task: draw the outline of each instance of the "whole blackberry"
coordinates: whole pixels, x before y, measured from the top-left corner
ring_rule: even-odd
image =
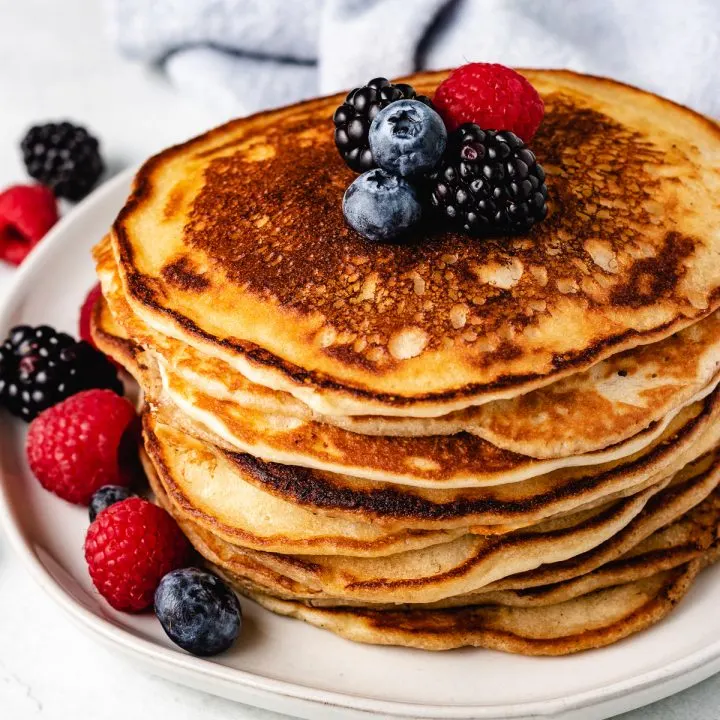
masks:
[[[32,126],[21,142],[23,158],[29,175],[43,184],[52,188],[57,196],[73,200],[80,200],[94,187],[104,168],[97,139],[88,133],[85,128],[64,122]]]
[[[44,410],[83,390],[98,388],[109,389],[122,396],[123,389],[114,367],[104,355],[83,341],[77,342],[67,334],[59,333],[47,326],[32,327],[20,326],[13,329],[7,339],[0,347],[0,405],[4,406],[13,414],[29,422]]]
[[[484,130],[472,123],[466,123],[450,134],[446,152],[430,182],[430,201],[445,220],[473,235],[485,235],[495,233],[519,233],[527,231],[533,224],[544,219],[547,213],[547,190],[544,171],[531,150],[514,133],[507,131]]]
[[[427,96],[417,95],[412,86],[403,83],[393,84],[381,77],[372,80],[364,86],[353,89],[347,96],[345,102],[336,109],[333,118],[335,129],[335,143],[346,164],[355,172],[362,173],[375,167],[369,146],[368,135],[371,123],[380,110],[397,100],[406,99],[414,99],[432,107],[432,103]]]

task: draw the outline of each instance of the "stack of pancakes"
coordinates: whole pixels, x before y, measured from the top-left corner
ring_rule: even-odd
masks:
[[[546,118],[532,145],[548,176],[552,213],[526,236],[479,239],[436,229],[399,244],[372,245],[353,233],[342,220],[341,199],[352,177],[334,149],[330,119],[341,98],[324,98],[233,122],[153,158],[139,171],[130,200],[94,254],[104,294],[93,315],[96,343],[135,376],[144,393],[144,459],[157,500],[175,517],[201,555],[240,591],[276,613],[294,616],[358,641],[439,649],[471,645],[531,654],[562,654],[611,643],[662,618],[715,556],[720,507],[720,421],[720,129],[708,120],[652,95],[609,81],[554,70],[525,73],[546,101]],[[443,73],[413,76],[417,91],[432,95]]]

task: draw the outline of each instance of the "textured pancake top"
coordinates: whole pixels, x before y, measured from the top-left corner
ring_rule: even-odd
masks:
[[[607,80],[554,71],[526,71],[526,75],[545,99],[547,114],[532,146],[548,174],[550,217],[523,237],[480,240],[456,233],[423,231],[406,244],[371,244],[345,225],[340,202],[353,177],[333,147],[331,117],[341,97],[324,98],[236,121],[152,158],[140,171],[133,194],[114,226],[114,247],[131,305],[149,324],[226,358],[250,363],[254,381],[291,392],[330,413],[435,414],[500,397],[510,397],[583,368],[617,351],[663,338],[720,305],[720,130],[712,122],[660,98]],[[439,72],[411,78],[418,91],[430,94],[445,75]]]

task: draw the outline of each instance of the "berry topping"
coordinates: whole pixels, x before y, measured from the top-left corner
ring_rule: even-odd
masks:
[[[36,417],[40,412],[81,391],[93,388],[106,388],[122,396],[123,388],[114,367],[104,355],[83,341],[77,342],[67,334],[60,333],[47,326],[32,327],[20,326],[13,329],[0,349],[0,405],[4,405],[10,412],[28,421]]]
[[[18,185],[9,188],[0,194],[0,259],[14,265],[19,265],[35,245],[39,242],[58,219],[56,199],[51,189],[41,185]]]
[[[104,166],[99,150],[99,143],[85,128],[65,122],[34,126],[28,131],[21,144],[21,148],[25,165],[30,176],[51,187],[57,196],[73,200],[80,200],[93,188],[103,171]]]
[[[155,612],[162,626],[171,640],[185,650],[197,656],[212,656],[227,650],[238,637],[242,624],[242,611],[236,596],[229,586],[216,576],[206,571],[194,568],[174,570],[163,577],[155,593]]]
[[[99,514],[88,530],[85,542],[85,556],[91,578],[96,588],[112,607],[120,611],[141,612],[152,605],[154,594],[162,578],[169,572],[183,566],[187,562],[190,551],[189,543],[171,516],[163,509],[143,499],[132,497],[115,504]]]
[[[532,152],[513,132],[485,131],[473,124],[465,124],[449,135],[447,151],[431,182],[431,202],[445,220],[456,227],[474,235],[524,232],[547,215],[545,173]]]
[[[434,96],[434,106],[445,121],[448,131],[452,131],[465,123],[474,123],[485,129],[506,130],[514,133],[526,142],[531,141],[544,116],[544,104],[538,93],[525,77],[503,65],[488,63],[471,63],[455,69],[439,86]]]
[[[418,222],[421,216],[421,206],[414,188],[405,179],[381,169],[373,169],[356,178],[346,191],[343,200],[343,210],[346,220],[351,227],[366,238],[373,241],[384,241],[397,238]]]
[[[95,491],[90,500],[89,507],[89,516],[90,522],[93,522],[99,513],[108,507],[116,503],[127,499],[134,495],[127,487],[119,485],[104,485]]]
[[[79,320],[79,337],[86,342],[96,348],[91,331],[91,324],[93,311],[97,302],[102,296],[102,291],[99,282],[89,292],[81,308]]]
[[[402,99],[414,99],[427,105],[432,105],[428,97],[417,96],[412,86],[405,84],[392,84],[385,78],[375,78],[366,85],[352,90],[347,96],[345,102],[336,109],[333,118],[335,129],[335,143],[346,164],[354,171],[361,173],[375,167],[369,146],[368,135],[371,123],[379,112],[388,105]]]
[[[405,177],[416,176],[429,171],[437,164],[445,149],[447,138],[447,132],[440,116],[430,107],[416,100],[401,100],[391,104],[380,111],[372,122],[369,132],[369,144],[374,162],[381,168]]]
[[[127,485],[133,478],[122,455],[128,448],[123,442],[125,434],[132,428],[135,412],[130,402],[107,390],[89,390],[75,395],[40,414],[30,425],[26,443],[26,450],[30,468],[43,487],[69,502],[77,504],[87,504],[95,492],[104,485]]]

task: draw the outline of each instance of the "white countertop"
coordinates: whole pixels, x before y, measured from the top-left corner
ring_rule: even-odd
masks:
[[[0,189],[14,183],[27,181],[18,151],[19,140],[30,123],[66,118],[86,124],[100,137],[111,172],[136,163],[162,147],[186,138],[222,119],[178,96],[165,83],[161,75],[118,59],[104,34],[102,9],[99,0],[0,0]],[[0,536],[0,716],[9,720],[24,720],[28,718],[114,720],[133,718],[171,717],[175,720],[235,718],[253,720],[280,720],[278,715],[241,706],[149,676],[80,633],[57,607],[38,589]],[[720,675],[693,689],[650,707],[623,716],[623,720],[715,720],[719,717]],[[12,279],[12,271],[0,263],[0,300]]]

